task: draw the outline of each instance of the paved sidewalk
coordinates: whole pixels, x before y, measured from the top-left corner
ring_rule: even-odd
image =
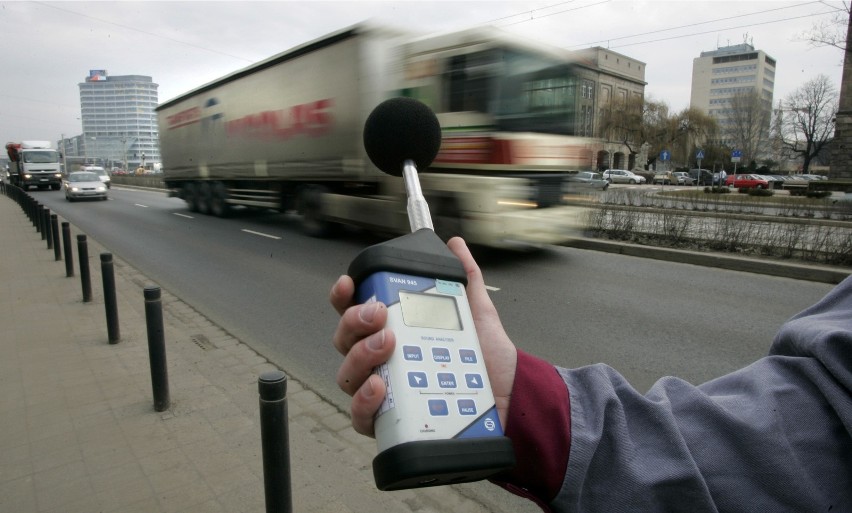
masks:
[[[0,512],[147,512],[265,512],[257,385],[258,375],[276,367],[163,289],[163,311],[171,402],[170,410],[160,413],[154,411],[142,288],[154,284],[117,257],[114,261],[121,339],[118,344],[108,344],[99,255],[106,250],[89,237],[88,248],[94,301],[83,304],[75,228],[72,232],[75,278],[66,277],[64,261],[55,261],[54,255],[14,200],[0,194],[0,472]],[[536,511],[493,486],[478,484],[388,493],[375,490],[370,463],[375,453],[375,442],[355,434],[346,415],[294,380],[288,380],[288,393],[293,512],[432,512]]]

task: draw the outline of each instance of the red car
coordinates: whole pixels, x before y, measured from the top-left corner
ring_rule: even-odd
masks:
[[[728,175],[725,182],[726,186],[734,188],[748,188],[767,189],[769,185],[768,181],[758,175],[750,174],[738,174],[736,175]]]

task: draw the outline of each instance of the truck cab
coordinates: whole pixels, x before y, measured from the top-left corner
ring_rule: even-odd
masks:
[[[25,190],[33,186],[57,190],[61,189],[62,179],[60,164],[60,154],[57,150],[53,149],[48,141],[26,141],[19,143],[7,143],[6,148],[10,161],[9,178],[11,183]]]

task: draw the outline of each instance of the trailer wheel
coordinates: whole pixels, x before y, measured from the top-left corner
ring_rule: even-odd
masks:
[[[211,186],[210,213],[218,217],[228,217],[231,211],[230,204],[227,203],[228,193],[224,183],[220,182],[216,182]]]
[[[211,210],[212,196],[212,191],[210,182],[205,181],[198,184],[198,192],[196,201],[197,205],[197,210],[202,214],[210,214]]]
[[[189,182],[184,185],[184,200],[186,201],[189,211],[194,212],[198,212],[198,185],[194,182]]]
[[[323,218],[322,213],[321,195],[327,191],[326,187],[318,186],[306,186],[301,191],[299,195],[299,210],[302,215],[302,228],[304,233],[313,237],[323,238],[332,236],[338,232],[341,226],[337,223],[329,221]]]

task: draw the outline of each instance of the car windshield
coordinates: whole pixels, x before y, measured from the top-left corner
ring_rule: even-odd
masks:
[[[77,172],[69,175],[69,182],[86,182],[99,181],[98,177],[95,173],[91,172]]]

